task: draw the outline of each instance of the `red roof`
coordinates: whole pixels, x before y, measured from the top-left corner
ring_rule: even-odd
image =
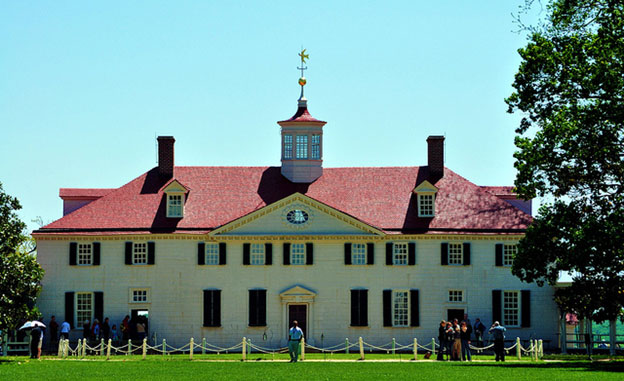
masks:
[[[291,118],[287,120],[280,121],[277,123],[302,122],[311,123],[326,124],[326,122],[317,119],[311,116],[307,109],[307,106],[300,106],[295,114]]]
[[[516,195],[513,190],[515,188],[512,186],[481,186],[481,188],[497,196],[510,196],[517,197],[517,193]]]
[[[166,232],[204,233],[297,192],[308,196],[389,233],[439,233],[446,232],[521,233],[532,220],[530,216],[446,168],[444,177],[433,183],[438,189],[435,203],[436,215],[432,218],[422,218],[417,215],[417,199],[412,190],[428,177],[428,167],[413,167],[325,168],[320,178],[311,184],[294,184],[281,175],[279,167],[175,167],[175,179],[190,188],[185,205],[184,219],[166,218],[164,194],[161,189],[170,179],[162,179],[155,168],[117,189],[35,232],[40,233],[54,233],[103,232],[111,233]]]
[[[96,199],[102,197],[107,194],[116,189],[113,188],[60,188],[59,192],[59,196],[63,199],[69,198],[74,199],[81,198]]]

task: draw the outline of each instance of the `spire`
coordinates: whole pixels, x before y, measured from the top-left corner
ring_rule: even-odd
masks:
[[[301,71],[301,76],[298,81],[298,82],[301,87],[301,91],[300,96],[298,100],[298,108],[296,113],[291,118],[286,120],[280,121],[277,123],[296,122],[303,122],[319,124],[324,125],[326,122],[316,119],[310,115],[307,109],[307,100],[304,95],[304,86],[306,85],[307,81],[304,75],[304,71],[308,69],[305,65],[307,60],[309,59],[309,54],[306,53],[306,49],[302,49],[298,55],[301,61],[301,65],[296,68]]]
[[[297,69],[301,70],[301,76],[298,82],[301,87],[301,93],[298,102],[299,107],[307,107],[307,100],[304,95],[304,87],[307,81],[304,75],[304,71],[308,69],[306,65],[305,67],[306,59],[309,59],[309,55],[306,53],[306,49],[302,49],[302,51],[298,54],[301,59],[301,67],[297,67]]]

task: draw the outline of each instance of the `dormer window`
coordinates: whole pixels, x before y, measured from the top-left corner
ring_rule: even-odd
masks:
[[[435,217],[435,202],[436,194],[438,189],[429,182],[425,180],[412,191],[417,195],[418,217]]]
[[[166,218],[184,218],[184,205],[189,189],[176,180],[174,179],[169,182],[163,189],[166,199]]]

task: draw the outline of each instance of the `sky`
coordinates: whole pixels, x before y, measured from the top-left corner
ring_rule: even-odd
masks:
[[[19,199],[23,207],[18,214],[31,230],[40,227],[32,221],[39,216],[46,224],[63,216],[59,188],[117,188],[156,166],[156,135],[175,136],[175,164],[182,166],[280,166],[280,131],[276,121],[287,119],[295,113],[299,94],[299,52],[303,46],[309,55],[305,93],[311,115],[328,122],[324,129],[323,167],[396,166],[427,165],[427,136],[445,135],[445,166],[478,185],[514,185],[514,137],[521,115],[508,114],[504,99],[510,95],[520,60],[517,50],[528,42],[513,20],[524,0],[440,1],[206,1],[0,1],[0,179],[5,192]],[[535,10],[522,19],[532,25],[541,14]]]

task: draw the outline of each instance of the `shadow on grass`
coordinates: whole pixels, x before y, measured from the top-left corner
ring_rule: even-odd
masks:
[[[494,367],[492,366],[507,368],[521,368],[544,369],[570,369],[590,371],[611,372],[624,372],[624,362],[620,361],[596,361],[592,362],[586,361],[568,361],[564,362],[555,362],[533,363],[529,362],[507,363],[503,362],[499,363],[460,363],[459,366],[482,367]]]

